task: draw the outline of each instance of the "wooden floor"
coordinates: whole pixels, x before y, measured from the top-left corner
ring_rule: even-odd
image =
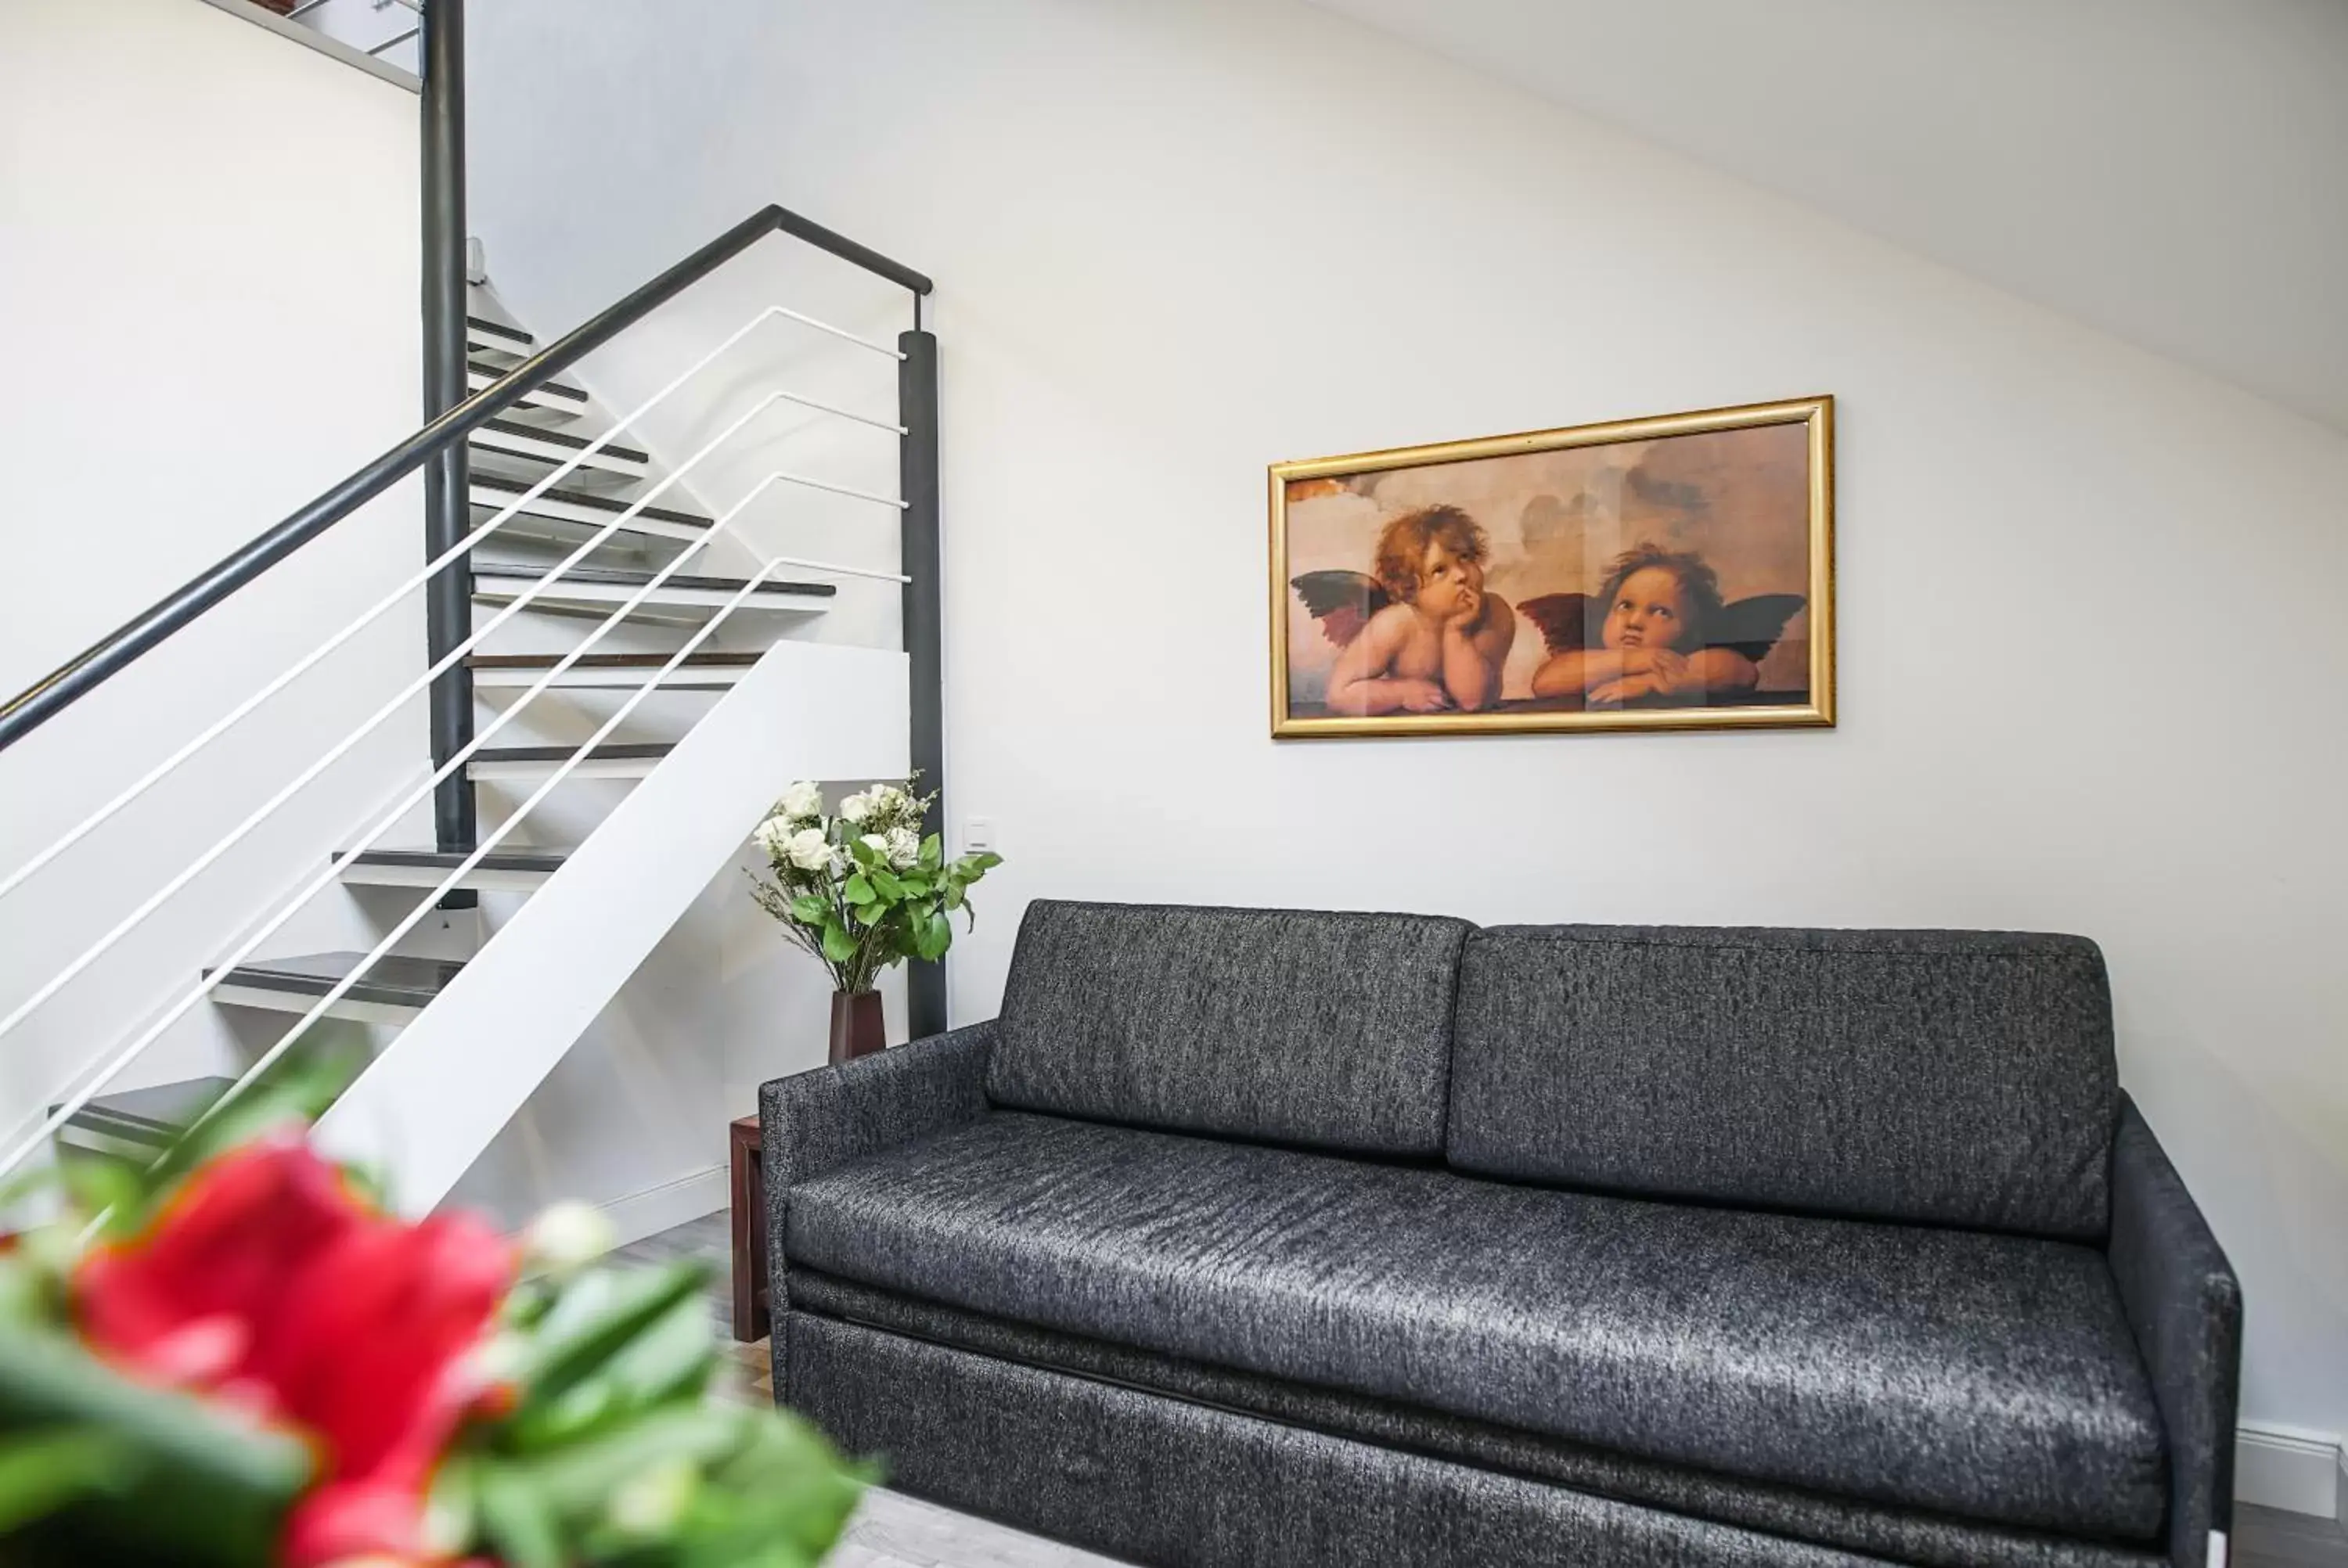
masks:
[[[2348,1568],[2348,1536],[2338,1522],[2247,1504],[2238,1504],[2232,1562],[2236,1568]]]
[[[1104,1568],[1113,1561],[894,1492],[878,1490],[869,1495],[842,1543],[827,1562],[831,1568]],[[2348,1568],[2348,1535],[2333,1521],[2244,1504],[2238,1507],[2232,1554],[2233,1568]],[[726,1286],[729,1243],[727,1215],[723,1211],[620,1249],[619,1256],[642,1263],[688,1257],[708,1262],[716,1272],[710,1306],[722,1325],[730,1312]],[[736,1346],[727,1336],[736,1351],[726,1392],[744,1403],[772,1404],[771,1364],[767,1341]]]

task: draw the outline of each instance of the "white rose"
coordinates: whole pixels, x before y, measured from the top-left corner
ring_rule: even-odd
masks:
[[[888,863],[890,846],[888,839],[881,834],[875,833],[863,835],[859,842],[884,865]]]
[[[790,835],[786,849],[790,864],[802,870],[816,871],[827,869],[831,865],[832,850],[823,829],[810,826]]]
[[[873,804],[870,797],[863,794],[854,794],[845,798],[839,803],[839,815],[851,824],[861,824],[872,810]]]
[[[874,813],[885,815],[893,813],[902,807],[907,798],[903,791],[894,786],[881,784],[873,786],[869,794]]]
[[[783,816],[768,816],[754,829],[754,840],[771,856],[782,853],[794,830],[791,824]]]
[[[910,827],[900,826],[890,830],[886,835],[888,862],[894,869],[903,870],[911,867],[920,857],[921,843],[919,835]]]
[[[568,1277],[609,1252],[617,1236],[610,1218],[601,1210],[582,1202],[557,1203],[540,1214],[525,1233],[524,1250],[526,1261],[560,1277]]]
[[[780,814],[793,820],[803,820],[819,816],[823,809],[820,786],[813,781],[800,781],[792,784],[780,801]]]

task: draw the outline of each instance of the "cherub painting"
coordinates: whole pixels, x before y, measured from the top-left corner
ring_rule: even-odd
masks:
[[[1759,685],[1760,666],[1789,621],[1805,605],[1799,594],[1763,594],[1724,604],[1715,571],[1695,553],[1672,551],[1644,541],[1615,558],[1596,594],[1560,593],[1528,600],[1520,608],[1541,630],[1548,654],[1530,682],[1536,698],[1580,697],[1588,707],[1661,699],[1688,702],[1750,692]]]
[[[1818,399],[1275,466],[1272,471],[1274,736],[1832,723],[1830,399]]]
[[[1515,641],[1516,619],[1508,602],[1485,591],[1483,567],[1489,548],[1482,528],[1457,507],[1439,505],[1414,509],[1392,519],[1381,529],[1374,553],[1374,575],[1334,569],[1305,573],[1293,585],[1342,651],[1325,685],[1324,704],[1334,712],[1364,717],[1395,712],[1478,712],[1490,706],[1500,695],[1502,663]]]

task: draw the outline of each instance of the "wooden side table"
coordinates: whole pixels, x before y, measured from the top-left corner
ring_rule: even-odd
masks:
[[[755,1114],[736,1119],[730,1125],[730,1157],[732,1331],[736,1341],[753,1342],[770,1333],[769,1283],[766,1255],[767,1217],[765,1211],[760,1118]]]

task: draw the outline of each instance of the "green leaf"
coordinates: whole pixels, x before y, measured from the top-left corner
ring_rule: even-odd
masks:
[[[819,926],[829,912],[830,905],[823,898],[812,893],[793,898],[789,906],[789,911],[793,917],[804,925]]]
[[[617,1357],[609,1371],[637,1408],[648,1409],[699,1395],[716,1366],[717,1349],[705,1301],[694,1296],[684,1298]]]
[[[904,886],[896,876],[887,869],[877,867],[869,873],[872,886],[880,897],[891,902],[901,902],[906,897]]]
[[[59,1145],[57,1173],[80,1214],[94,1214],[112,1211],[127,1216],[136,1215],[143,1204],[148,1185],[144,1172],[129,1160],[73,1150],[70,1145]]]
[[[472,1543],[479,1527],[480,1479],[491,1462],[479,1455],[460,1450],[448,1453],[434,1471],[426,1496],[425,1528],[428,1540]]]
[[[120,1496],[145,1469],[136,1447],[125,1437],[93,1426],[66,1426],[0,1440],[0,1536],[10,1534],[74,1502],[97,1496]]]
[[[698,1399],[716,1365],[716,1350],[705,1302],[686,1296],[619,1348],[598,1371],[559,1400],[517,1412],[506,1428],[511,1447],[534,1452],[570,1443],[678,1400]],[[602,1269],[590,1291],[582,1278],[565,1296],[582,1298],[589,1308],[608,1308],[616,1299],[623,1275]]]
[[[821,950],[827,959],[835,963],[844,963],[853,956],[857,946],[857,939],[845,926],[835,921],[825,926],[821,940]]]
[[[706,1464],[737,1449],[761,1417],[749,1410],[710,1404],[676,1404],[587,1440],[499,1467],[506,1482],[532,1495],[541,1508],[559,1516],[586,1518],[601,1512],[613,1491],[626,1480],[658,1463],[681,1459]]]
[[[0,1433],[71,1427],[101,1431],[130,1455],[108,1472],[123,1490],[119,1504],[77,1513],[100,1545],[116,1550],[92,1553],[81,1561],[201,1564],[214,1568],[270,1560],[285,1512],[310,1481],[314,1460],[304,1444],[287,1434],[264,1430],[195,1397],[130,1381],[89,1355],[67,1334],[13,1329],[0,1336]],[[19,1506],[30,1506],[40,1467],[36,1460]],[[52,1485],[62,1480],[53,1468],[47,1477]]]
[[[864,873],[859,872],[848,879],[843,888],[843,896],[850,904],[861,906],[871,903],[875,897],[874,881]]]
[[[986,871],[1003,864],[1003,856],[992,851],[983,851],[962,856],[956,863],[956,869],[969,881],[978,880]]]
[[[851,857],[859,866],[869,870],[878,863],[878,857],[873,850],[859,837],[849,840],[846,846]]]
[[[952,880],[947,885],[942,900],[944,908],[951,910],[962,907],[966,900],[963,884],[958,880]]]
[[[917,948],[918,956],[926,960],[934,961],[946,952],[952,941],[951,927],[942,916],[932,911],[922,918]]]
[[[942,856],[942,845],[941,835],[933,833],[926,835],[922,842],[917,867],[926,872],[935,872],[940,866]]]
[[[661,1269],[623,1273],[596,1269],[574,1283],[548,1316],[526,1350],[524,1369],[517,1379],[524,1393],[524,1410],[552,1403],[596,1375],[683,1301],[695,1299],[705,1283],[706,1272],[698,1266],[679,1263]]]
[[[565,1568],[566,1557],[558,1520],[551,1506],[539,1490],[507,1466],[484,1466],[479,1480],[477,1497],[481,1530],[510,1568]]]

